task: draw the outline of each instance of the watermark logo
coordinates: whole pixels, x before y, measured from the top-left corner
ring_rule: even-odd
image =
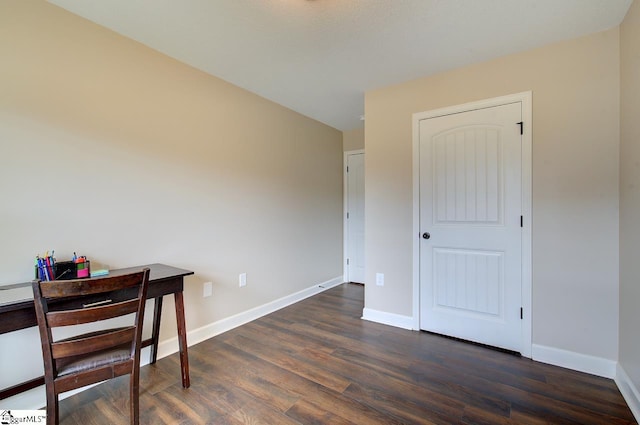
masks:
[[[46,423],[46,411],[42,410],[0,410],[0,425],[27,424]]]

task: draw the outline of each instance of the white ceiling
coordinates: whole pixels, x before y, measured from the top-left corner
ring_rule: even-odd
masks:
[[[347,130],[362,126],[360,117],[364,112],[364,92],[374,89],[547,44],[611,28],[621,22],[633,0],[48,0],[53,3],[165,54],[338,129]]]

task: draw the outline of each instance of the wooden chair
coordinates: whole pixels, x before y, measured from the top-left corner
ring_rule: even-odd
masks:
[[[141,337],[149,273],[148,268],[139,272],[123,275],[98,278],[41,282],[37,280],[32,282],[36,313],[40,335],[44,362],[47,405],[47,425],[57,425],[59,421],[58,395],[67,391],[130,373],[130,422],[135,425],[139,424],[139,380]],[[69,338],[53,341],[52,328],[93,323],[92,327],[98,330]],[[118,328],[106,327],[101,321],[134,313],[132,325]]]

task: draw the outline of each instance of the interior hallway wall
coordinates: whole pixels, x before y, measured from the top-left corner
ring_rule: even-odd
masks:
[[[359,128],[343,132],[343,149],[345,152],[348,151],[364,149],[365,147],[365,141],[364,128]]]

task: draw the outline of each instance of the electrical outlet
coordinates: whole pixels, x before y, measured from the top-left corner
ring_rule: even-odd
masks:
[[[376,285],[379,286],[384,286],[384,274],[382,273],[376,273]]]
[[[239,276],[239,287],[243,287],[246,286],[246,277],[247,279],[246,273],[241,273]]]
[[[203,298],[209,297],[212,296],[212,282],[204,282],[203,285]]]

